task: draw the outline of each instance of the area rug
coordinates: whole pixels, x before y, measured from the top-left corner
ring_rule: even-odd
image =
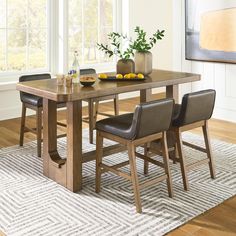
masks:
[[[77,193],[73,193],[42,175],[42,160],[36,157],[36,142],[29,143],[22,147],[11,147],[0,150],[0,230],[9,236],[35,236],[39,235],[48,236],[112,235],[163,235],[185,223],[200,214],[216,206],[236,194],[236,145],[225,143],[220,141],[212,140],[213,152],[216,163],[216,169],[217,179],[211,180],[207,165],[189,172],[190,191],[184,192],[179,164],[171,164],[174,189],[174,199],[168,198],[166,182],[142,190],[141,195],[143,210],[143,214],[136,214],[131,184],[124,179],[109,173],[104,174],[102,178],[102,190],[100,194],[94,193],[95,177],[95,163],[91,162],[83,165],[83,190]],[[203,158],[205,155],[186,146],[184,150],[189,161]],[[106,161],[108,164],[117,163],[127,159],[127,152],[111,155]],[[183,138],[198,145],[204,145],[201,136],[186,133]],[[162,174],[162,170],[150,164],[150,173],[148,179]],[[88,132],[84,129],[84,150],[92,150],[96,146],[88,144]],[[143,163],[140,159],[137,163],[140,181],[146,179],[143,174]],[[65,156],[66,139],[60,139],[58,145],[60,153]],[[124,167],[124,171],[128,171],[128,167]],[[106,140],[105,145],[111,144]]]

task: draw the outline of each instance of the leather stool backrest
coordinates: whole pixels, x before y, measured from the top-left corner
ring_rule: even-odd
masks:
[[[138,105],[135,110],[132,123],[131,130],[134,134],[133,136],[135,140],[136,139],[148,136],[153,134],[162,132],[168,130],[170,126],[171,122],[174,104],[174,100],[172,99],[161,99],[163,100],[159,100],[146,103]]]
[[[28,75],[24,75],[19,78],[19,82],[24,82],[38,80],[51,79],[51,75],[47,73],[43,74],[38,74]],[[20,92],[20,97],[22,102],[22,96],[25,96],[23,95],[27,93],[21,92]]]
[[[96,74],[96,70],[91,68],[87,68],[89,69],[81,69],[80,71],[80,75],[94,74]]]
[[[181,126],[194,123],[200,121],[202,121],[210,119],[212,115],[214,108],[216,95],[216,91],[211,89],[207,90],[205,90],[197,92],[186,94],[184,96],[182,100],[182,103],[179,115],[177,119],[173,122],[173,125],[177,126]]]

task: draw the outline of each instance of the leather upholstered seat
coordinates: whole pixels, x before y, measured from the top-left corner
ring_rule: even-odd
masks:
[[[97,132],[96,178],[96,192],[100,192],[101,174],[110,171],[131,181],[132,181],[135,198],[136,209],[139,213],[142,211],[139,188],[155,184],[165,179],[167,182],[169,196],[172,197],[173,195],[171,175],[169,165],[169,157],[167,147],[166,131],[169,129],[172,119],[172,115],[174,103],[174,99],[163,99],[138,105],[135,110],[135,112],[105,119],[97,122],[96,125]],[[126,146],[128,150],[129,160],[128,161],[111,166],[102,163],[103,143],[103,137],[117,142]],[[144,174],[145,172],[145,166],[146,162],[150,162],[153,164],[160,166],[165,169],[165,174],[155,180],[147,181],[139,186],[136,164],[136,156],[144,160]],[[157,139],[162,139],[162,149],[163,163],[152,159],[149,157],[148,144]],[[120,168],[128,164],[130,165],[131,175],[118,170]],[[135,151],[136,147],[144,145],[144,155]]]
[[[117,135],[118,136],[127,139],[132,139],[133,134],[131,132],[132,123],[133,119],[133,113],[128,113],[130,114],[125,114],[117,116],[116,116],[98,121],[96,125],[96,129],[102,131]]]
[[[42,128],[43,130],[42,123],[43,99],[42,98],[35,95],[22,92],[20,92],[20,97],[22,104],[21,128],[20,131],[20,143],[19,141],[20,146],[23,146],[24,142],[24,133],[29,132],[36,134],[37,138],[37,151],[38,157],[41,157],[41,153],[42,133]],[[25,82],[29,81],[42,80],[51,79],[51,75],[49,74],[34,74],[32,75],[26,75],[22,76],[19,78],[19,82]],[[35,111],[36,113],[36,126],[35,128],[27,127],[25,123],[26,119],[26,112],[27,108]],[[58,103],[57,106],[62,107],[66,105],[63,103]],[[60,126],[61,126],[65,127],[66,125],[62,123],[58,122],[56,123]],[[62,134],[57,137],[62,137],[66,134]]]
[[[23,102],[29,104],[33,106],[42,107],[43,100],[42,99],[42,98],[37,96],[25,93],[26,94],[22,95],[21,100]]]
[[[20,92],[20,97],[22,102],[34,106],[38,107],[42,107],[43,99],[40,97],[30,94],[22,92]],[[33,81],[38,80],[51,79],[51,75],[49,74],[38,74],[34,75],[26,75],[22,76],[19,78],[19,82]]]
[[[184,95],[182,100],[182,104],[180,106],[179,104],[175,105],[172,126],[179,127],[197,122],[199,121],[208,120],[211,118],[213,112],[215,101],[216,94],[215,90],[209,89],[210,90],[205,90],[187,94]]]
[[[140,138],[167,130],[169,127],[171,120],[173,108],[173,101],[168,99],[164,99],[162,100],[156,101],[138,105],[136,109],[134,114],[126,114],[110,118],[105,119],[100,121],[96,123],[96,129],[102,131],[127,139],[132,140]]]
[[[214,161],[212,155],[211,147],[210,142],[208,130],[208,121],[211,117],[214,109],[216,94],[215,90],[210,89],[204,90],[183,95],[182,104],[180,105],[175,105],[175,109],[174,115],[172,119],[172,125],[170,131],[167,133],[175,136],[173,140],[176,142],[176,150],[178,154],[179,158],[175,158],[172,160],[180,162],[181,169],[185,191],[189,189],[189,185],[187,173],[190,169],[194,168],[199,165],[208,164],[210,170],[211,178],[215,179],[215,172]],[[185,141],[182,141],[181,133],[201,126],[203,132],[205,144],[205,148],[199,147],[195,144],[191,144]],[[190,147],[207,154],[207,159],[201,160],[194,163],[186,163],[184,153],[183,144]]]
[[[118,95],[108,95],[110,96],[105,96],[94,98],[84,99],[85,102],[88,102],[88,113],[89,113],[88,117],[83,117],[83,122],[89,123],[89,138],[91,145],[93,142],[93,132],[95,128],[95,124],[97,120],[97,115],[99,114],[103,116],[106,116],[111,117],[112,115],[105,113],[99,112],[98,106],[99,108],[99,102],[103,101],[110,100],[112,99],[114,103],[114,111],[115,115],[118,115],[119,113],[119,104],[118,106],[119,100]],[[96,74],[96,70],[91,68],[87,69],[82,69],[80,70],[80,74],[81,76],[89,74]],[[95,103],[95,107],[94,105]]]

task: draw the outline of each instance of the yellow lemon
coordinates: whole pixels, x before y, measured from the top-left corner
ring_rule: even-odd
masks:
[[[144,75],[140,73],[137,75],[137,78],[142,79],[144,78]]]
[[[130,74],[125,74],[124,77],[126,79],[130,79]]]
[[[109,77],[105,74],[99,74],[99,76],[98,77],[102,79],[105,79]]]
[[[123,77],[123,75],[121,74],[117,74],[116,77],[118,79],[122,79]]]
[[[129,74],[131,79],[132,79],[136,78],[136,74],[135,73],[131,73]]]

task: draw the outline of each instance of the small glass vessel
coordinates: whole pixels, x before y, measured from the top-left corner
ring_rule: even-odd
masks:
[[[80,68],[78,58],[78,51],[75,51],[74,54],[74,60],[72,64],[72,66],[68,74],[71,75],[73,83],[79,83],[80,79]]]

